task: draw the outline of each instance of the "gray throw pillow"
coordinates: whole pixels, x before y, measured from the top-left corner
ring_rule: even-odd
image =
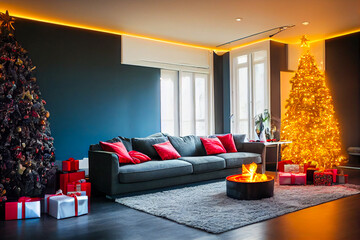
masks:
[[[131,138],[133,150],[138,151],[145,154],[151,158],[152,159],[158,160],[162,159],[160,157],[153,146],[155,144],[162,143],[168,141],[168,138],[164,137],[159,137],[155,138]]]
[[[205,156],[206,152],[204,147],[199,137],[191,135],[187,136],[181,137],[172,136],[168,136],[169,140],[171,143],[181,156]]]

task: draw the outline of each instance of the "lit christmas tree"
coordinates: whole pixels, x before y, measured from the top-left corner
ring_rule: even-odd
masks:
[[[292,143],[285,146],[282,151],[282,160],[289,160],[299,164],[304,164],[310,161],[316,162],[319,167],[328,168],[343,163],[345,159],[342,149],[338,122],[336,118],[331,94],[326,85],[324,74],[318,68],[313,56],[309,53],[307,40],[304,36],[302,39],[302,47],[306,47],[306,51],[301,57],[299,61],[298,69],[290,82],[292,87],[286,105],[286,112],[281,124],[281,139],[285,141],[292,141]]]
[[[13,19],[6,11],[6,14],[0,13],[0,202],[5,201],[7,197],[32,196],[39,196],[43,194],[49,182],[54,181],[55,176],[53,139],[51,135],[48,120],[50,114],[44,107],[46,103],[41,97],[39,87],[36,83],[36,79],[33,75],[34,67],[25,49],[21,47],[12,34],[13,30]]]

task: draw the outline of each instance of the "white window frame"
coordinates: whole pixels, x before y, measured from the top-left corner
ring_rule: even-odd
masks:
[[[193,106],[191,106],[192,114],[192,134],[197,135],[196,130],[196,104],[195,87],[196,75],[206,75],[206,99],[205,120],[204,118],[205,123],[206,135],[213,134],[214,129],[213,124],[214,126],[214,115],[213,106],[214,108],[213,99],[213,87],[212,74],[202,72],[192,72],[185,70],[178,70],[177,87],[175,91],[175,102],[174,107],[176,116],[175,117],[175,136],[181,136],[188,134],[183,134],[182,129],[182,101],[181,96],[182,82],[182,78],[184,74],[190,74],[192,83],[191,86],[192,100]],[[173,70],[161,69],[161,71],[177,71]]]
[[[270,104],[270,63],[270,41],[267,41],[255,44],[234,50],[230,51],[231,80],[230,82],[231,100],[231,133],[240,133],[237,128],[238,116],[239,116],[238,109],[239,96],[237,92],[238,86],[238,69],[241,67],[248,66],[248,95],[249,99],[248,106],[248,132],[246,133],[247,137],[251,139],[255,139],[255,127],[254,114],[255,110],[254,97],[254,77],[253,67],[255,63],[253,60],[253,53],[259,51],[265,50],[267,54],[266,60],[264,61],[266,66],[265,71],[267,87],[267,96],[265,96],[266,101],[264,104],[264,108],[269,110],[271,113]],[[237,64],[236,58],[243,55],[248,55],[248,62],[243,64]]]

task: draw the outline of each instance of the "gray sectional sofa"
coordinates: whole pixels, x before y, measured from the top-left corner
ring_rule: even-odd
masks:
[[[89,151],[89,173],[92,186],[99,191],[104,193],[110,197],[141,191],[154,189],[178,185],[195,182],[225,177],[229,175],[241,173],[242,164],[257,163],[259,172],[265,173],[265,147],[263,143],[250,143],[244,142],[245,135],[233,135],[236,147],[239,152],[231,153],[226,153],[215,155],[207,155],[205,149],[202,144],[200,137],[191,135],[183,137],[167,136],[160,134],[145,138],[134,138],[130,139],[121,137],[117,137],[107,142],[113,142],[122,141],[128,151],[135,150],[144,153],[149,156],[153,160],[137,164],[120,165],[116,154],[102,150],[99,144],[91,145]],[[180,154],[182,158],[171,160],[162,160],[152,146],[154,144],[166,141],[170,141],[174,147]]]

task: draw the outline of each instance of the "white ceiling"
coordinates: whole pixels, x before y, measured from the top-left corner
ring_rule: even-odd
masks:
[[[0,0],[0,11],[9,10],[10,15],[46,20],[57,21],[88,26],[155,38],[211,47],[269,29],[292,24],[296,26],[278,34],[274,39],[291,43],[296,42],[303,34],[307,34],[311,41],[352,30],[360,29],[360,0],[234,0],[119,0],[57,0]],[[226,48],[270,36],[274,31],[234,43],[230,46],[223,46]],[[238,17],[244,18],[240,23],[234,20]],[[305,21],[311,22],[308,26],[301,25]]]

